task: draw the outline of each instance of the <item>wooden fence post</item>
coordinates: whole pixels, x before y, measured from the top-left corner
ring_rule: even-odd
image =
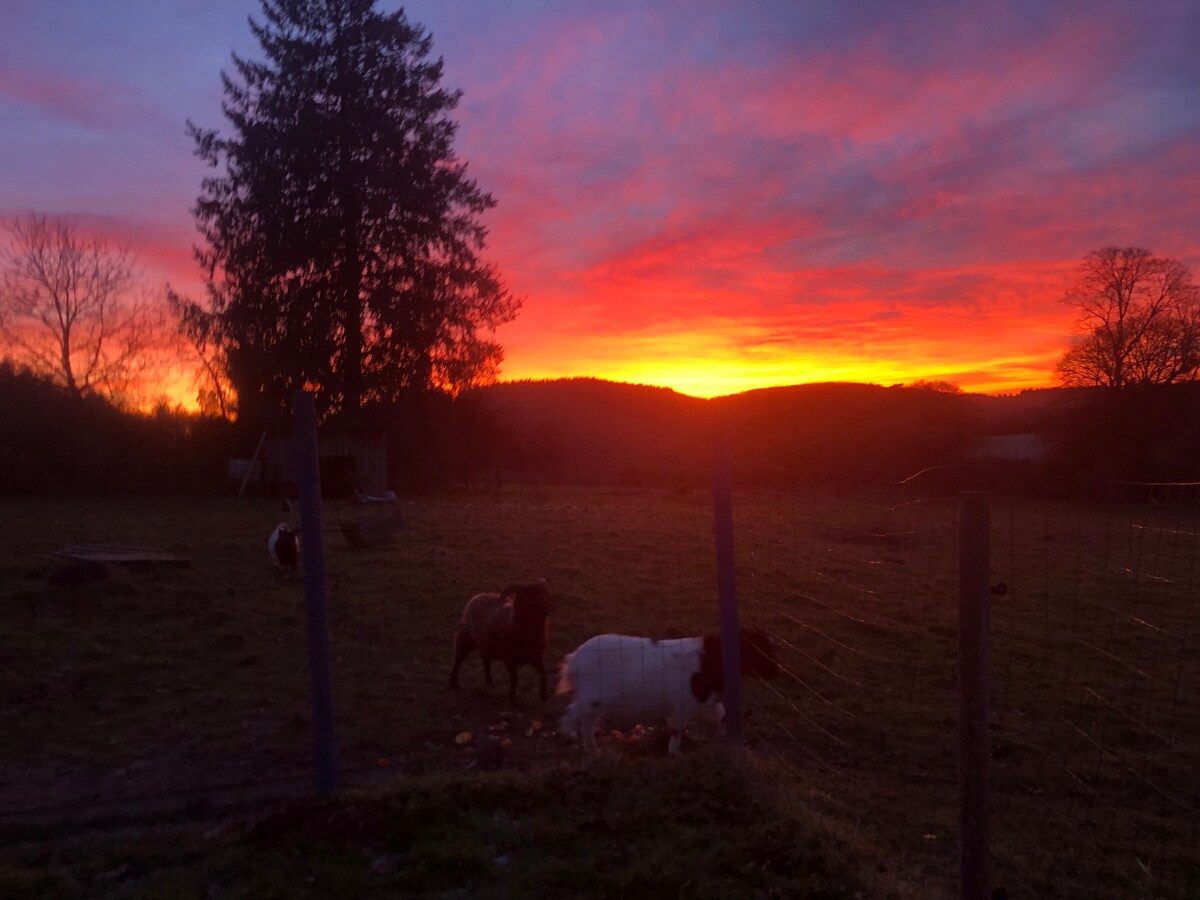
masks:
[[[990,851],[988,818],[990,801],[990,737],[988,728],[990,692],[990,636],[989,632],[990,520],[987,492],[960,492],[959,619],[959,703],[961,894],[962,900],[990,900]]]
[[[732,478],[728,436],[722,435],[715,444],[713,468],[714,530],[716,546],[718,595],[724,684],[723,697],[726,733],[731,741],[740,742],[743,736],[743,724],[740,692],[741,682],[738,608],[736,590],[732,504]]]
[[[294,394],[294,412],[296,479],[300,510],[300,523],[309,659],[312,688],[313,730],[315,749],[315,780],[318,794],[326,794],[337,786],[337,770],[331,677],[331,660],[326,592],[326,577],[322,545],[319,458],[314,400],[310,393],[298,389]]]

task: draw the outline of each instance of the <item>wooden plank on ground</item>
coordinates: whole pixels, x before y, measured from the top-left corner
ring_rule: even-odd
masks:
[[[88,544],[70,544],[49,554],[52,558],[76,561],[95,562],[129,565],[145,564],[188,565],[192,562],[190,557],[154,548],[107,544]]]

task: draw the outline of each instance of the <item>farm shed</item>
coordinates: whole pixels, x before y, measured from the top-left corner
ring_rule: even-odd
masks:
[[[1049,442],[1045,435],[1038,433],[1019,433],[984,436],[980,438],[964,452],[964,457],[968,460],[979,462],[1038,462],[1045,461],[1049,454]]]
[[[385,433],[379,429],[318,429],[318,448],[322,494],[327,497],[341,497],[353,495],[357,491],[368,493],[381,493],[387,489],[387,441]],[[296,482],[293,434],[267,435],[260,454],[262,465],[262,482],[264,489],[272,493],[291,492]]]
[[[1062,467],[1057,463],[1055,446],[1050,434],[1029,432],[989,435],[980,437],[968,444],[961,457],[973,474],[970,484],[962,485],[959,489],[988,490],[998,494],[1044,497],[1060,495],[1070,484],[1063,479]]]

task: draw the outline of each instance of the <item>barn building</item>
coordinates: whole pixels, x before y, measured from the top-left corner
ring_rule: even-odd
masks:
[[[322,496],[328,498],[349,497],[358,493],[379,494],[388,489],[388,459],[386,434],[380,429],[331,429],[318,429],[318,449]],[[260,452],[262,488],[272,495],[291,495],[295,490],[295,452],[292,434],[267,435]]]

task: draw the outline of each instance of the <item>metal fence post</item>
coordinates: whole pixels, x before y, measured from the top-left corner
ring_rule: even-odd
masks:
[[[326,577],[322,546],[319,459],[314,399],[310,393],[298,389],[294,394],[294,411],[296,478],[300,509],[300,525],[310,670],[312,686],[313,730],[315,749],[315,776],[317,793],[326,794],[336,787],[337,771],[331,676],[331,659],[326,590]]]
[[[734,558],[734,541],[732,507],[732,478],[728,435],[722,435],[715,444],[713,468],[714,528],[717,562],[717,575],[724,685],[723,697],[726,732],[730,740],[740,742],[743,736],[743,725],[740,692],[741,682],[738,610]]]
[[[983,491],[960,492],[959,619],[959,708],[961,895],[964,900],[990,900],[990,851],[988,818],[990,801],[990,737],[988,729],[990,690],[990,637],[989,632],[990,520],[988,494]]]

